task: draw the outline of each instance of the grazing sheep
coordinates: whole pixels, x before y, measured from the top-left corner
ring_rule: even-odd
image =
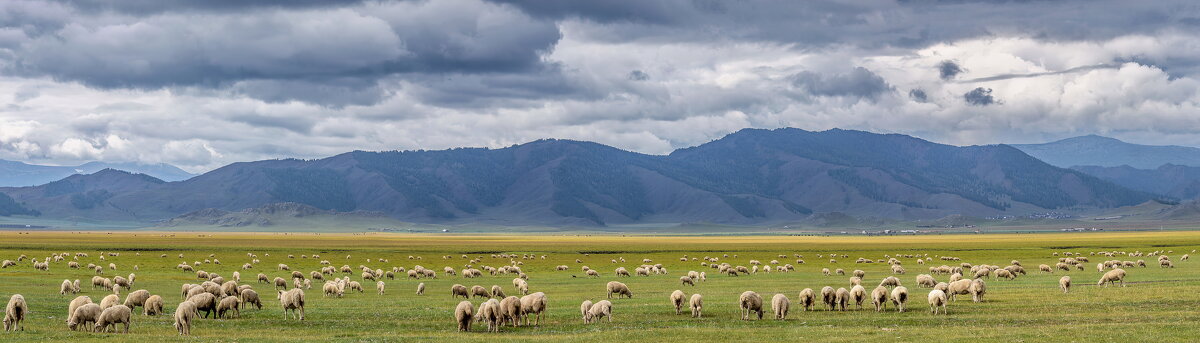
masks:
[[[176,328],[180,335],[190,335],[190,329],[192,320],[196,317],[197,311],[194,303],[188,301],[184,301],[178,305],[174,314],[174,327]]]
[[[850,293],[847,289],[843,288],[838,288],[835,292],[835,302],[838,308],[842,311],[847,311],[847,305],[850,300]]]
[[[188,298],[187,301],[192,303],[195,305],[197,312],[204,311],[203,317],[207,318],[210,314],[214,314],[217,306],[217,298],[210,293],[199,293]]]
[[[298,320],[304,321],[304,310],[305,302],[303,290],[296,288],[286,291],[278,291],[278,299],[284,312],[283,315],[286,320],[289,309],[293,312],[293,316],[297,316]]]
[[[888,289],[884,286],[878,286],[871,292],[871,298],[877,312],[881,312],[886,306],[886,302],[888,301]]]
[[[821,289],[821,294],[824,304],[827,306],[827,310],[831,311],[835,309],[836,297],[834,287],[826,286]]]
[[[986,294],[986,285],[982,279],[974,279],[968,288],[968,292],[972,295],[973,302],[982,302],[985,294]]]
[[[425,284],[423,283],[419,283],[417,287],[416,295],[423,295],[425,288]]]
[[[916,283],[918,287],[927,288],[931,288],[937,284],[936,280],[930,275],[926,274],[921,274],[916,277]]]
[[[756,312],[760,321],[762,318],[764,313],[762,308],[763,300],[756,292],[750,291],[746,291],[739,296],[739,303],[743,320],[750,320],[750,312]]]
[[[514,327],[518,326],[522,313],[521,303],[519,298],[515,296],[509,296],[500,301],[500,305],[501,313],[503,317],[503,321]]]
[[[692,313],[692,318],[699,318],[702,316],[703,300],[701,294],[693,294],[690,298],[689,302]]]
[[[897,312],[904,312],[905,305],[907,301],[908,293],[906,288],[902,286],[899,286],[892,290],[891,295],[891,299],[894,304],[897,308]]]
[[[585,323],[599,322],[601,318],[607,317],[610,323],[612,322],[612,303],[607,300],[602,300],[597,302],[590,307],[585,318]]]
[[[589,300],[584,300],[581,304],[580,309],[582,318],[585,324],[589,323],[589,316],[588,312],[593,304],[593,302]]]
[[[21,325],[29,311],[28,305],[22,295],[18,294],[14,294],[10,298],[9,302],[7,304],[3,321],[5,331],[18,331],[16,330],[24,331],[23,325]]]
[[[60,287],[60,295],[65,295],[68,293],[75,294],[78,292],[73,283],[68,279],[64,279]]]
[[[861,310],[862,308],[862,303],[866,300],[867,296],[866,292],[864,287],[860,285],[856,285],[851,288],[850,293],[850,299],[855,305],[856,309]]]
[[[454,284],[451,289],[452,293],[452,298],[455,297],[461,296],[466,299],[471,298],[466,287],[460,284]]]
[[[775,294],[772,299],[772,309],[776,320],[785,320],[790,308],[790,302],[788,298],[783,294]]]
[[[799,293],[798,300],[801,307],[802,311],[811,311],[815,303],[815,296],[814,291],[810,288],[805,288]]]
[[[681,284],[686,285],[695,286],[695,284],[692,277],[687,276],[681,276],[679,279],[681,283]]]
[[[471,295],[475,297],[489,298],[491,296],[487,289],[479,285],[475,285],[471,287]]]
[[[376,285],[377,287],[378,294],[383,295],[385,292],[385,285],[384,281],[377,281]]]
[[[610,300],[612,298],[613,294],[617,294],[618,299],[623,295],[631,299],[633,295],[630,289],[624,284],[620,282],[615,281],[611,281],[607,283],[607,295]]]
[[[881,281],[880,285],[883,286],[892,286],[892,287],[901,285],[900,279],[897,278],[893,276],[888,276]]]
[[[124,325],[124,333],[129,333],[129,329],[131,321],[131,315],[132,311],[129,307],[122,305],[114,305],[114,306],[104,309],[99,317],[96,321],[93,327],[93,331],[99,331],[108,332],[109,327],[112,327],[114,332],[117,330],[117,324],[119,323]]]
[[[1039,267],[1039,271],[1050,273],[1053,273],[1053,270],[1049,265],[1045,264],[1040,264]]]
[[[82,328],[88,331],[93,331],[93,327],[88,324],[94,324],[98,319],[103,311],[98,304],[90,303],[83,304],[76,308],[68,318],[67,322],[69,330],[75,330],[79,328]]]
[[[947,302],[947,296],[942,290],[931,290],[928,296],[928,302],[932,313],[936,315],[940,306],[942,314],[947,314],[946,310]]]
[[[152,295],[147,298],[147,300],[143,303],[144,315],[158,315],[163,313],[163,300],[161,296],[156,295]]]
[[[536,316],[535,326],[540,325],[540,320],[547,307],[545,292],[538,292],[520,297],[521,313],[525,321],[525,325],[529,325],[529,320],[528,315],[533,314]]]
[[[474,314],[474,308],[470,301],[461,301],[456,307],[454,312],[456,321],[458,324],[458,330],[466,332],[471,330],[470,328]]]
[[[1061,290],[1065,293],[1069,293],[1071,285],[1071,280],[1070,276],[1063,276],[1059,281],[1059,285]]]
[[[231,296],[223,298],[219,302],[217,308],[217,318],[226,318],[225,314],[230,311],[230,318],[236,317],[240,317],[240,300],[236,297]]]
[[[256,305],[257,310],[263,307],[258,293],[252,289],[242,289],[240,292],[241,302],[242,306],[246,306],[248,304],[252,304]]]
[[[491,288],[490,292],[492,297],[494,298],[503,299],[507,297],[503,290],[501,286],[495,285],[494,284]]]
[[[949,283],[948,288],[948,292],[946,292],[951,300],[956,300],[956,295],[970,294],[970,287],[973,281],[969,279],[964,279]]]
[[[276,288],[282,290],[282,289],[286,289],[288,286],[287,281],[281,277],[276,277],[273,279],[273,283]]]
[[[483,321],[487,322],[488,328],[488,332],[499,332],[499,328],[501,323],[502,317],[499,301],[495,299],[489,299],[480,305],[478,312],[475,317],[475,321]]]
[[[341,297],[344,295],[344,291],[342,287],[341,288],[337,282],[330,282],[326,281],[322,287],[323,295],[327,297],[330,296]]]
[[[675,308],[677,315],[681,314],[681,312],[684,302],[686,296],[684,292],[680,290],[676,290],[671,293],[669,298],[672,304]]]
[[[101,309],[106,309],[119,303],[119,296],[115,295],[108,295],[101,299],[100,305]]]
[[[67,322],[69,323],[71,317],[76,309],[83,305],[87,304],[91,304],[93,303],[90,297],[86,296],[78,296],[70,302],[67,314],[68,319]]]
[[[130,307],[131,311],[135,309],[139,306],[144,306],[146,302],[150,296],[149,292],[143,289],[129,293],[124,301],[124,305]]]
[[[1109,284],[1115,284],[1119,282],[1122,287],[1125,287],[1123,279],[1126,275],[1126,273],[1123,269],[1117,268],[1106,273],[1101,277],[1097,284],[1098,286],[1102,285],[1107,288]]]

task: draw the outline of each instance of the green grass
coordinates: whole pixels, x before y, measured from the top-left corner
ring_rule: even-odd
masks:
[[[23,293],[33,311],[23,332],[0,333],[0,341],[278,341],[456,341],[675,342],[716,341],[907,341],[938,342],[969,339],[1003,342],[1191,341],[1200,336],[1200,314],[1194,307],[1200,300],[1200,266],[1178,258],[1200,246],[1200,232],[1170,232],[903,236],[891,237],[692,236],[542,235],[269,234],[219,233],[204,236],[194,233],[128,233],[0,232],[0,259],[14,259],[21,254],[42,258],[54,252],[89,252],[80,264],[97,263],[101,251],[121,253],[101,264],[117,263],[118,271],[106,270],[104,276],[138,274],[134,289],[146,289],[165,298],[168,313],[180,302],[179,284],[198,282],[193,274],[173,268],[179,261],[202,261],[213,253],[223,264],[197,267],[229,278],[253,252],[262,260],[253,270],[241,271],[243,280],[264,295],[264,310],[245,310],[239,319],[200,319],[194,324],[191,338],[177,336],[169,315],[154,317],[135,315],[131,335],[70,332],[64,324],[69,295],[60,297],[57,286],[65,278],[82,280],[84,293],[97,302],[108,293],[88,286],[92,272],[67,268],[65,262],[53,263],[49,272],[33,270],[28,261],[0,271],[0,298]],[[501,266],[509,260],[490,257],[493,252],[546,254],[546,259],[521,260],[532,290],[548,294],[549,311],[541,327],[504,328],[500,334],[488,333],[478,324],[471,333],[456,332],[451,310],[461,299],[450,298],[450,284],[501,286],[512,295],[511,275],[466,279],[440,274],[436,280],[387,280],[387,295],[374,294],[373,283],[363,283],[370,291],[338,299],[322,297],[319,283],[307,292],[307,321],[284,320],[271,287],[253,282],[257,273],[287,276],[274,267],[281,262],[306,273],[319,268],[319,259],[300,259],[301,254],[319,254],[334,264],[387,269],[420,265],[440,271],[445,265],[461,270],[466,262],[460,255],[483,256],[482,265]],[[854,264],[855,258],[881,259],[884,255],[923,254],[961,257],[965,262],[1004,265],[1016,258],[1031,272],[1013,281],[988,280],[988,300],[980,304],[962,300],[950,304],[948,316],[932,316],[924,302],[928,290],[915,287],[913,279],[932,265],[950,264],[935,258],[931,264],[917,265],[914,259],[902,259],[909,273],[900,277],[911,292],[910,312],[887,311],[803,312],[794,304],[788,320],[739,320],[736,299],[741,292],[752,289],[768,299],[779,292],[794,300],[802,288],[848,287],[848,276],[821,276],[820,268],[863,269],[870,285],[891,273],[885,264]],[[1057,262],[1053,251],[1091,252],[1104,250],[1137,251],[1171,250],[1176,269],[1129,268],[1128,288],[1097,288],[1095,263],[1104,259],[1093,256],[1086,271],[1069,272],[1077,287],[1068,295],[1057,290],[1057,279],[1065,273],[1037,273],[1037,264]],[[583,325],[577,309],[582,299],[602,300],[614,267],[636,268],[645,257],[667,266],[670,275],[621,278],[635,293],[635,298],[614,300],[614,322]],[[809,263],[796,265],[797,272],[727,277],[679,257],[729,256],[721,261],[748,266],[749,259],[793,263],[798,252]],[[676,289],[705,296],[704,319],[675,315],[667,294]],[[689,270],[708,271],[708,280],[693,287],[679,285],[678,277]],[[583,278],[582,264],[603,272],[599,279]],[[834,265],[816,255],[847,254]],[[412,294],[418,282],[427,283],[426,296]],[[552,270],[560,263],[572,267],[568,272]],[[1155,257],[1119,257],[1128,260],[1144,259],[1153,264]],[[369,262],[365,259],[387,258],[389,263]],[[613,264],[610,260],[621,257],[629,262]]]

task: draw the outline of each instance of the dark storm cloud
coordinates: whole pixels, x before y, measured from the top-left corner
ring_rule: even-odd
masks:
[[[923,103],[928,102],[928,97],[925,91],[920,89],[912,89],[909,93],[909,97],[913,100],[917,102]]]
[[[956,62],[948,60],[939,63],[937,69],[938,69],[939,77],[944,80],[949,80],[955,78],[956,76],[964,71]]]
[[[367,0],[60,0],[59,2],[90,11],[112,11],[136,14],[148,14],[174,11],[189,10],[220,11],[239,11],[266,8],[302,8],[339,7],[360,4]]]
[[[875,99],[881,94],[892,90],[891,86],[880,76],[862,67],[858,67],[847,73],[841,74],[821,74],[809,71],[802,72],[793,76],[793,84],[797,87],[805,90],[810,94],[818,96],[839,96]]]
[[[997,100],[992,95],[992,89],[982,87],[978,87],[964,94],[963,97],[968,104],[976,106],[985,106],[997,103]]]

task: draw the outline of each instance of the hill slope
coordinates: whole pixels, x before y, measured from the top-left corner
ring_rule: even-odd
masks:
[[[1139,169],[1128,166],[1111,167],[1089,166],[1078,166],[1071,168],[1131,189],[1174,197],[1180,199],[1193,199],[1200,198],[1200,167],[1195,167],[1167,164],[1154,169]]]
[[[401,220],[418,222],[568,225],[694,222],[749,224],[800,221],[815,213],[843,213],[851,216],[898,219],[934,219],[952,215],[986,216],[1072,207],[1113,207],[1137,204],[1153,198],[1148,194],[1123,188],[1076,171],[1054,167],[1005,145],[960,147],[937,144],[907,136],[840,130],[813,132],[795,129],[759,130],[746,129],[712,142],[663,156],[638,154],[594,143],[563,140],[542,140],[500,149],[465,148],[437,151],[352,152],[318,160],[273,160],[232,164],[185,181],[157,183],[122,175],[111,187],[95,187],[108,193],[88,209],[63,200],[64,193],[46,192],[47,186],[0,189],[22,203],[49,216],[67,215],[108,219],[163,220],[201,209],[235,211],[281,202],[295,202],[324,210],[380,212]]]
[[[1170,164],[1200,167],[1200,148],[1177,146],[1159,146],[1132,144],[1111,138],[1093,135],[1087,135],[1041,144],[1017,144],[1013,146],[1034,157],[1053,165],[1066,168],[1076,166],[1092,166],[1115,167],[1126,165],[1141,169],[1153,169],[1166,164]]]
[[[77,166],[58,166],[36,165],[13,161],[0,160],[0,187],[18,187],[39,185],[62,179],[75,174],[91,174],[106,169],[115,169],[133,173],[146,174],[165,181],[180,181],[196,176],[169,164],[114,163],[100,162],[91,162]]]

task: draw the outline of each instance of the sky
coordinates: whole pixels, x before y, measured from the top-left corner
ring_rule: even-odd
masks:
[[[584,1],[489,0],[392,1],[244,0],[0,0],[0,159],[63,165],[95,160],[172,164],[196,173],[234,162],[279,158],[318,158],[354,150],[442,149],[466,146],[499,148],[543,138],[589,140],[641,153],[660,154],[714,140],[743,128],[853,129],[911,135],[946,144],[1036,143],[1086,134],[1100,134],[1138,143],[1200,146],[1200,1],[810,1],[630,0]]]

